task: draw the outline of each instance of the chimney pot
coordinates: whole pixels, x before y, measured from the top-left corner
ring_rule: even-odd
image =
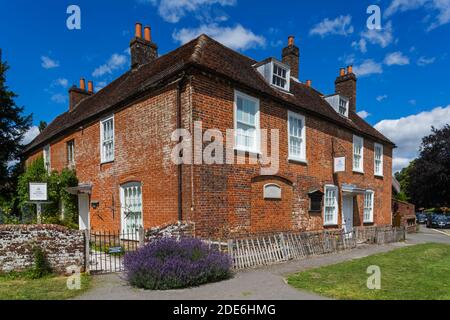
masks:
[[[347,67],[347,74],[352,74],[353,72],[353,66],[351,65]]]
[[[345,68],[341,68],[340,71],[340,75],[341,77],[345,76],[346,73]]]
[[[94,91],[93,85],[93,81],[88,81],[88,91],[89,93],[93,93]]]
[[[142,24],[140,23],[136,23],[135,28],[135,37],[138,38],[142,38]]]
[[[295,37],[293,36],[289,36],[288,39],[288,44],[289,46],[293,46],[295,42]]]
[[[151,36],[151,28],[148,26],[147,25],[144,29],[144,39],[149,42],[151,42],[152,41]]]
[[[84,91],[86,90],[86,85],[85,80],[86,79],[82,78],[80,80],[80,89]]]
[[[313,86],[312,85],[312,81],[311,80],[307,80],[306,82],[306,86],[309,87]]]

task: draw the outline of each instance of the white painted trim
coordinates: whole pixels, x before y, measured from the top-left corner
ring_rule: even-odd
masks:
[[[295,161],[305,163],[307,163],[306,144],[307,143],[306,138],[306,117],[300,114],[289,110],[288,113],[287,123],[288,149],[288,160],[291,161]],[[303,125],[301,135],[302,142],[301,149],[301,155],[300,157],[293,155],[291,155],[290,126],[290,118],[292,117],[301,120]]]
[[[51,145],[49,144],[45,146],[44,146],[43,150],[43,154],[44,166],[48,174],[52,173],[51,172]],[[46,161],[46,158],[48,158],[48,161]]]
[[[383,177],[384,175],[384,167],[383,169],[384,163],[384,147],[382,144],[376,143],[374,145],[374,175],[378,177]],[[376,153],[377,147],[379,147],[381,151],[381,161],[380,168],[381,172],[376,172]]]
[[[323,216],[323,220],[324,226],[336,226],[338,225],[339,207],[339,189],[337,186],[333,185],[325,185],[324,188]],[[326,201],[327,193],[328,189],[334,189],[335,191],[335,210],[333,218],[333,221],[327,223],[325,220],[325,215],[327,206],[326,205]]]
[[[100,122],[100,154],[101,164],[112,162],[115,160],[115,122],[114,115],[112,115],[102,119]],[[103,126],[104,123],[111,120],[112,120],[113,130],[113,154],[112,159],[105,159],[105,157],[103,149],[103,135],[104,131]]]
[[[261,154],[261,150],[260,119],[260,101],[256,98],[246,94],[236,89],[234,92],[234,108],[233,112],[234,130],[234,150],[243,152],[247,152],[255,154]],[[243,146],[237,146],[237,98],[240,97],[252,101],[256,104],[255,124],[256,132],[256,146],[253,148],[246,148]]]
[[[374,215],[375,197],[375,192],[371,190],[367,190],[364,195],[364,199],[363,214],[363,223],[374,223]],[[365,217],[365,198],[368,193],[372,194],[372,199],[370,217],[371,218],[370,220],[366,220]]]
[[[364,173],[364,138],[363,138],[359,136],[353,135],[353,143],[352,148],[353,146],[352,155],[353,153],[352,162],[353,171],[356,172],[360,173]],[[355,167],[355,143],[357,143],[358,142],[361,146],[361,154],[360,167]]]

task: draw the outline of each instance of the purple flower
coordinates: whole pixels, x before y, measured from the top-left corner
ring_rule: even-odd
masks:
[[[220,281],[231,277],[231,260],[228,255],[211,248],[199,240],[195,239],[184,239],[180,241],[169,238],[165,238],[147,245],[134,252],[126,253],[124,260],[124,265],[127,279],[131,285],[136,287],[153,290],[163,290],[183,288],[201,285],[207,283]]]

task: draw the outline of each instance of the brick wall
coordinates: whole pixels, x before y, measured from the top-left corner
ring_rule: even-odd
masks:
[[[322,213],[309,212],[308,192],[312,189],[323,189],[325,184],[333,184],[340,187],[344,184],[354,184],[362,188],[371,189],[375,192],[374,225],[391,224],[391,194],[392,148],[384,145],[384,178],[374,177],[374,140],[364,138],[364,174],[352,173],[352,155],[353,133],[317,116],[306,114],[307,163],[288,162],[287,107],[243,88],[237,89],[260,99],[261,128],[280,129],[280,171],[277,177],[260,177],[260,165],[182,165],[183,186],[183,220],[195,222],[197,235],[223,238],[227,236],[267,232],[290,231],[314,231],[323,229]],[[80,183],[89,183],[93,186],[91,200],[100,202],[99,208],[90,210],[91,228],[95,230],[118,231],[121,223],[120,186],[126,182],[142,182],[144,227],[146,229],[177,222],[178,197],[177,192],[177,166],[172,163],[170,156],[175,143],[170,142],[170,137],[176,126],[176,83],[126,108],[115,113],[115,162],[100,165],[100,137],[99,120],[51,145],[51,169],[60,170],[66,165],[66,142],[75,138],[76,170]],[[194,121],[202,121],[204,130],[217,128],[223,132],[234,127],[233,110],[235,85],[197,73],[184,87],[182,93],[182,127],[192,132]],[[283,197],[281,201],[265,201],[262,197],[262,185],[281,178]],[[363,195],[358,195],[355,201],[354,226],[361,226],[363,214]],[[346,172],[333,175],[333,156],[346,156]],[[342,206],[342,193],[339,194],[339,213]],[[338,228],[342,225],[340,214],[338,225],[331,228]]]
[[[48,260],[54,272],[61,273],[67,273],[66,268],[72,266],[84,268],[85,264],[85,240],[84,233],[80,231],[69,230],[61,226],[49,225],[0,225],[0,272],[23,271],[33,266],[34,261],[33,250],[35,246],[42,248],[45,252]]]
[[[415,205],[406,202],[393,199],[392,202],[393,220],[395,226],[405,226],[409,233],[416,231],[416,224]]]
[[[353,133],[316,117],[306,114],[307,163],[300,163],[288,161],[287,111],[286,107],[241,88],[236,88],[245,93],[260,98],[260,118],[261,128],[279,129],[280,137],[280,170],[278,175],[292,181],[292,187],[282,184],[285,197],[281,202],[264,201],[262,187],[273,179],[261,177],[255,181],[260,172],[260,165],[246,165],[195,166],[194,191],[194,209],[189,215],[189,219],[196,222],[196,231],[200,234],[208,236],[212,233],[255,233],[277,231],[310,231],[323,229],[322,213],[309,213],[309,203],[308,192],[315,188],[322,189],[325,184],[333,184],[340,187],[344,184],[354,184],[362,188],[374,190],[375,194],[374,215],[374,225],[382,225],[391,224],[391,193],[392,149],[385,145],[384,150],[384,177],[378,178],[374,176],[374,141],[368,138],[364,139],[364,174],[352,172]],[[223,132],[234,125],[233,115],[234,93],[235,86],[221,82],[203,75],[197,75],[193,81],[193,109],[194,121],[202,121],[204,130],[217,128]],[[355,202],[354,226],[363,226],[363,195],[357,195]],[[333,174],[333,155],[346,157],[346,172]],[[339,205],[341,213],[342,201],[342,193],[340,193]],[[340,227],[342,220],[339,215],[339,225],[331,228]]]

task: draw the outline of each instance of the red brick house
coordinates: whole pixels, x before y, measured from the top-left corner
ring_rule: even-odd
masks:
[[[147,228],[183,221],[193,222],[198,236],[223,236],[285,231],[305,231],[342,228],[349,230],[354,226],[391,224],[392,151],[395,145],[356,114],[356,77],[351,68],[341,69],[335,82],[336,91],[327,96],[312,88],[310,81],[300,82],[300,51],[291,36],[280,60],[272,58],[259,62],[234,51],[203,35],[173,51],[158,57],[157,46],[151,39],[150,28],[146,27],[142,38],[142,26],[137,24],[135,37],[130,44],[132,65],[129,71],[98,92],[93,93],[93,83],[89,82],[87,91],[83,79],[79,88],[71,87],[69,110],[56,118],[25,150],[28,162],[42,155],[49,170],[60,170],[68,166],[76,169],[81,186],[71,191],[79,194],[80,227],[96,230],[132,230],[141,225]],[[209,129],[217,129],[224,133],[229,129],[235,129],[234,136],[226,136],[223,142],[231,142],[234,162],[223,164],[176,164],[170,156],[178,142],[171,139],[173,131],[180,128],[193,132],[200,121],[204,132]],[[251,163],[249,158],[262,156],[259,129],[277,129],[279,133],[279,169],[275,175],[261,175],[262,163]]]

